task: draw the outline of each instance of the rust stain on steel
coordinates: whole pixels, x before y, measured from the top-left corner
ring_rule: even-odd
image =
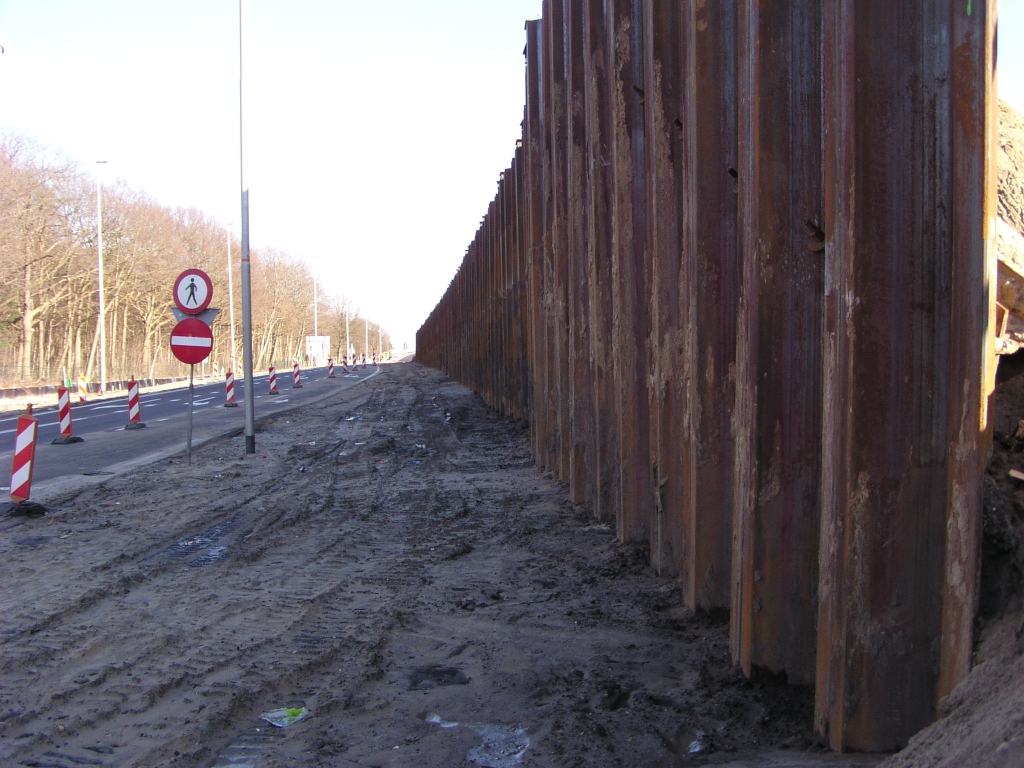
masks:
[[[987,420],[987,404],[994,387],[995,371],[994,338],[996,281],[992,242],[997,200],[995,158],[997,111],[995,84],[995,47],[996,2],[979,3],[978,15],[954,14],[952,44],[954,49],[952,98],[955,106],[952,129],[953,155],[953,243],[951,393],[949,435],[951,452],[948,479],[945,568],[938,698],[948,695],[970,670],[974,636],[973,631],[979,596],[980,509],[982,496],[980,467],[988,463],[991,427]]]
[[[542,170],[543,156],[542,97],[543,88],[542,67],[542,22],[532,20],[526,24],[527,41],[526,50],[526,100],[523,143],[524,155],[526,159],[526,198],[524,202],[524,223],[529,275],[529,304],[531,382],[531,432],[534,460],[540,468],[547,468],[547,447],[546,436],[549,425],[547,406],[547,360],[545,352],[548,346],[544,309],[544,274],[543,181]]]
[[[686,604],[693,609],[729,609],[732,548],[734,446],[730,430],[735,394],[735,370],[739,275],[737,232],[738,171],[736,121],[736,3],[689,3],[683,30],[688,42],[685,95],[677,126],[687,157],[682,216],[684,253],[690,254],[690,275],[680,288],[689,290],[679,300],[686,315],[687,349],[689,430],[684,437],[690,441],[688,476],[693,479],[683,508],[685,540],[690,543],[685,560]]]
[[[693,491],[693,444],[690,438],[692,413],[685,407],[693,373],[685,363],[690,352],[686,330],[682,327],[681,314],[689,312],[688,276],[694,258],[682,248],[681,221],[690,212],[684,204],[689,146],[682,139],[686,80],[683,72],[689,48],[685,35],[683,3],[644,0],[642,4],[644,28],[644,75],[643,94],[646,177],[649,335],[647,342],[647,395],[650,423],[650,480],[654,503],[650,532],[651,564],[664,575],[689,577],[695,555],[685,529],[687,498]],[[691,584],[683,578],[684,594],[692,593]]]
[[[577,503],[590,502],[594,495],[596,436],[594,405],[592,335],[590,321],[590,272],[588,268],[587,218],[590,192],[586,170],[586,139],[584,99],[584,66],[583,7],[586,0],[565,0],[563,10],[566,93],[567,149],[566,166],[566,246],[569,331],[572,342],[569,346],[570,384],[571,447],[569,485],[572,500]]]
[[[590,192],[587,202],[587,253],[590,293],[589,298],[594,380],[595,465],[593,501],[594,513],[599,520],[613,523],[618,505],[620,479],[619,475],[618,426],[614,404],[614,378],[612,333],[613,311],[610,215],[612,187],[610,170],[610,96],[608,88],[607,30],[605,21],[604,0],[586,0],[584,7],[583,32],[585,36],[584,90],[586,143],[585,154],[587,181]]]
[[[643,110],[637,89],[642,90],[642,28],[638,4],[627,0],[608,0],[606,21],[608,36],[608,79],[611,121],[610,152],[612,185],[611,208],[611,239],[613,318],[612,340],[615,383],[615,408],[618,419],[619,489],[617,533],[623,541],[647,541],[653,508],[653,498],[649,477],[649,423],[646,384],[647,303],[644,216],[644,173]]]
[[[683,35],[683,4],[643,0],[643,93],[646,177],[648,294],[649,334],[647,341],[647,392],[650,424],[650,470],[654,507],[650,531],[651,563],[661,575],[680,576],[684,557],[691,555],[694,542],[685,540],[685,496],[694,489],[692,443],[688,438],[693,413],[689,399],[692,371],[685,361],[692,356],[688,335],[680,322],[680,300],[689,312],[694,253],[682,247],[680,218],[690,213],[682,203],[688,174],[686,149],[677,126],[687,98],[683,73],[689,48]]]
[[[941,678],[949,687],[969,665],[969,619],[976,598],[977,524],[980,496],[980,406],[990,307],[986,274],[983,214],[989,169],[983,159],[987,124],[981,102],[963,91],[961,75],[988,94],[991,23],[980,6],[978,19],[966,19],[962,9],[936,15],[929,4],[915,3],[894,17],[880,0],[825,4],[825,117],[828,188],[847,192],[828,196],[826,407],[824,433],[833,434],[823,467],[824,507],[816,726],[835,749],[895,749],[934,719]]]
[[[824,257],[820,241],[809,233],[807,222],[822,226],[819,38],[821,21],[819,0],[782,0],[763,4],[741,4],[739,19],[739,135],[739,226],[743,259],[739,333],[737,342],[735,508],[737,514],[731,623],[732,655],[748,675],[754,665],[786,673],[790,682],[811,684],[814,680],[821,435],[821,303]]]

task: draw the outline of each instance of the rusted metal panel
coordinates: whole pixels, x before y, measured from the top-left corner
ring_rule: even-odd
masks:
[[[987,418],[988,401],[994,387],[996,365],[994,351],[996,272],[994,249],[997,201],[996,180],[997,97],[995,83],[995,50],[996,0],[977,4],[976,14],[963,7],[953,9],[952,103],[953,199],[952,209],[953,257],[950,379],[949,442],[945,567],[938,697],[946,696],[970,672],[979,593],[982,489],[982,468],[991,456],[982,446],[990,445],[991,425]]]
[[[680,298],[690,299],[694,252],[682,249],[680,218],[691,214],[682,204],[688,175],[686,149],[680,133],[686,100],[684,71],[690,43],[684,32],[684,3],[642,0],[644,73],[643,91],[644,119],[647,237],[649,335],[647,339],[647,392],[649,413],[650,467],[649,474],[654,504],[650,530],[651,563],[660,574],[675,577],[681,574],[683,560],[694,544],[685,540],[685,495],[693,490],[693,444],[689,439],[692,411],[688,403],[693,371],[684,361],[693,354],[688,344],[692,336],[680,324]]]
[[[526,192],[524,220],[529,278],[530,355],[532,388],[531,409],[531,433],[534,459],[540,469],[547,466],[546,436],[549,425],[547,406],[547,363],[546,350],[548,346],[544,308],[544,258],[543,177],[542,173],[543,151],[542,95],[543,89],[542,65],[543,61],[542,21],[531,21],[526,23],[526,102],[523,147],[526,160]]]
[[[577,503],[589,502],[593,499],[595,451],[595,424],[590,315],[590,273],[588,267],[587,218],[590,194],[585,159],[586,153],[583,9],[586,0],[565,0],[563,10],[566,93],[566,233],[567,287],[569,330],[570,397],[571,439],[569,486],[571,499]]]
[[[544,238],[544,305],[547,328],[547,389],[548,423],[546,433],[547,467],[556,477],[565,478],[568,469],[562,465],[563,413],[561,406],[564,375],[564,325],[560,322],[565,303],[560,301],[559,263],[562,253],[558,213],[559,207],[559,188],[556,169],[559,139],[556,123],[556,104],[564,98],[564,81],[556,93],[555,74],[560,68],[564,70],[562,59],[562,38],[555,39],[555,19],[561,19],[561,3],[556,0],[545,0],[543,7],[544,47],[542,108],[544,125],[544,151],[542,165],[543,234]]]
[[[608,35],[605,21],[604,0],[587,0],[584,7],[585,61],[585,84],[586,168],[589,190],[587,221],[587,242],[590,295],[590,321],[593,358],[595,402],[595,462],[593,510],[597,519],[610,522],[615,519],[619,495],[618,424],[614,407],[614,373],[612,355],[612,326],[613,312],[610,213],[612,187],[610,171],[610,108],[608,84]]]
[[[615,381],[615,408],[618,419],[619,489],[617,534],[623,541],[648,541],[653,507],[653,496],[650,482],[649,419],[646,386],[646,340],[648,331],[645,247],[645,189],[642,91],[642,13],[638,0],[607,0],[605,7],[608,36],[608,83],[611,118],[610,151],[612,185],[611,208],[611,236],[613,319],[612,338]]]
[[[680,285],[684,293],[679,301],[687,315],[688,339],[682,345],[687,352],[689,429],[686,435],[692,446],[687,453],[692,465],[682,473],[691,479],[684,500],[685,535],[685,603],[693,609],[713,610],[730,608],[734,448],[730,429],[735,395],[735,369],[739,274],[739,256],[737,240],[737,203],[738,187],[736,119],[737,3],[688,3],[684,31],[688,41],[684,111],[677,126],[687,145],[687,179],[682,202],[683,248],[689,259],[691,278]]]
[[[970,644],[963,616],[974,601],[974,575],[946,570],[976,567],[976,517],[980,511],[979,445],[982,350],[989,317],[985,282],[986,112],[970,89],[991,90],[985,64],[991,55],[986,4],[912,2],[894,16],[890,5],[876,0],[851,3],[834,0],[825,4],[825,141],[827,188],[844,190],[827,198],[826,434],[842,435],[842,446],[830,440],[824,456],[821,600],[816,726],[835,749],[896,749],[934,718],[943,664],[948,685],[963,671]],[[942,637],[944,619],[954,634]],[[963,302],[954,312],[953,297]]]
[[[808,684],[814,681],[821,438],[821,348],[823,244],[815,234],[822,226],[820,103],[820,3],[816,0],[781,0],[771,3],[739,4],[739,225],[742,274],[736,372],[735,528],[731,630],[732,655],[748,675],[754,665],[785,673],[791,682]]]
[[[882,0],[783,0],[773,3],[660,3],[653,0],[545,0],[545,20],[527,25],[527,97],[523,140],[448,291],[417,335],[420,358],[474,387],[502,413],[528,416],[537,463],[563,479],[627,540],[651,541],[655,565],[682,578],[686,603],[697,610],[731,605],[731,650],[747,673],[758,665],[816,685],[816,728],[838,749],[892,749],[933,718],[936,703],[969,669],[977,591],[980,487],[993,363],[990,359],[994,262],[988,250],[994,220],[993,145],[994,0],[912,0],[896,13]]]

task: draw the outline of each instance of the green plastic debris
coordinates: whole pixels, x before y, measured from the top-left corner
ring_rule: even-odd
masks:
[[[309,714],[307,708],[303,707],[299,708],[287,708],[271,710],[260,715],[260,719],[280,728],[284,728],[306,718]]]

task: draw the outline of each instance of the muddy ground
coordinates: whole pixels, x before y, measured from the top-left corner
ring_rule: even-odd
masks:
[[[465,388],[428,369],[407,363],[386,367],[382,376],[332,399],[272,418],[261,425],[257,456],[243,458],[242,437],[225,438],[198,449],[192,468],[173,458],[48,502],[52,512],[42,519],[0,518],[0,765],[72,768],[83,766],[340,766],[775,766],[874,765],[878,759],[824,755],[811,739],[811,691],[786,688],[769,679],[747,681],[730,666],[726,627],[682,610],[676,586],[650,573],[644,550],[620,544],[585,508],[570,505],[565,488],[536,471],[530,458],[524,426],[500,419]],[[282,730],[259,720],[264,711],[305,707],[309,716]]]

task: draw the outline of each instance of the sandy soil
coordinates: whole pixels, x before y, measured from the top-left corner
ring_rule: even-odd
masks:
[[[874,765],[878,759],[822,755],[811,742],[811,692],[787,689],[770,680],[746,681],[730,668],[726,627],[684,612],[675,585],[651,575],[644,550],[623,546],[584,509],[569,505],[565,489],[533,468],[523,426],[500,419],[469,391],[433,371],[411,364],[390,366],[374,380],[322,403],[264,421],[255,457],[243,458],[241,438],[218,440],[200,449],[191,468],[172,458],[49,502],[52,512],[42,519],[0,517],[0,765],[75,768],[79,766],[672,766],[714,763],[735,766]],[[280,707],[307,708],[310,716],[282,730],[260,721],[260,713]]]

